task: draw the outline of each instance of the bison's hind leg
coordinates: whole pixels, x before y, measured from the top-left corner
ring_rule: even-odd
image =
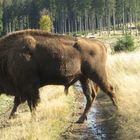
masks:
[[[86,78],[81,78],[81,80],[80,81],[82,86],[83,92],[85,96],[87,101],[86,106],[83,113],[80,117],[78,121],[76,122],[78,123],[82,123],[87,119],[87,115],[90,110],[90,109],[92,106],[94,99],[95,101],[96,95],[97,95],[96,90],[92,81]]]
[[[108,83],[108,86],[106,86],[104,91],[107,91],[104,93],[108,93],[107,94],[110,98],[112,101],[113,105],[117,107],[118,110],[117,99],[113,91],[113,86],[112,85]]]
[[[100,86],[103,91],[109,96],[113,104],[116,108],[118,108],[117,101],[117,99],[113,90],[113,86],[109,83],[107,81],[105,82],[101,82]]]
[[[98,73],[94,74],[94,77],[92,79],[105,93],[109,96],[114,106],[116,106],[118,109],[117,103],[117,99],[113,90],[113,86],[108,82],[106,71],[105,69],[102,69],[102,73],[100,70],[100,73]]]

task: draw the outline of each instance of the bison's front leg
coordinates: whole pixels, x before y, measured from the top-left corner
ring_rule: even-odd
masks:
[[[17,110],[17,109],[21,102],[20,103],[20,98],[19,97],[15,97],[14,100],[14,105],[9,117],[10,120],[14,115]]]
[[[80,80],[83,91],[84,94],[87,100],[86,106],[83,113],[77,122],[78,123],[82,123],[86,120],[84,119],[87,119],[87,115],[90,110],[91,107],[93,102],[95,99],[96,95],[96,91],[94,87],[93,83],[90,82],[93,82],[88,79],[84,78],[83,78]]]
[[[15,97],[14,100],[14,105],[9,117],[10,120],[14,115],[17,110],[18,106],[22,103],[26,101],[26,99],[19,97]]]

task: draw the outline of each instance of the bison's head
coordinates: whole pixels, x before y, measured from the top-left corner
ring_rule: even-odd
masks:
[[[87,39],[77,39],[79,40],[75,43],[74,47],[80,52],[81,56],[81,71],[87,76],[92,79],[93,79],[93,75],[98,72],[105,68],[106,60],[106,49],[102,43],[96,40],[92,41]]]

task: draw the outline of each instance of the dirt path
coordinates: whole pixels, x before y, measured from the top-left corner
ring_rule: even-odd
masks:
[[[76,105],[74,109],[75,109],[73,115],[72,113],[71,121],[69,127],[68,126],[66,133],[65,131],[63,135],[62,133],[62,139],[65,140],[86,140],[90,139],[93,140],[97,140],[94,135],[93,135],[88,127],[88,125],[86,121],[84,124],[81,124],[75,123],[78,119],[82,113],[84,108],[84,99],[81,93],[76,93],[77,95],[76,100],[74,104]]]
[[[115,109],[110,101],[106,96],[102,95],[98,97],[88,116],[88,120],[83,124],[71,123],[70,127],[66,130],[68,131],[64,133],[62,138],[65,140],[65,139],[72,140],[118,140],[117,131],[119,128],[119,126],[117,124],[117,115]],[[76,102],[76,107],[72,117],[73,120],[71,121],[75,122],[81,114],[83,110],[85,102],[85,99],[84,99],[82,94],[81,94],[77,97]]]

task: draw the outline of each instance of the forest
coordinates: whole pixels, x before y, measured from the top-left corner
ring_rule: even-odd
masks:
[[[140,18],[140,0],[0,0],[0,35],[3,35],[13,31],[30,28],[34,29],[39,28],[39,20],[42,15],[49,15],[52,23],[51,28],[51,32],[64,33],[90,31],[94,32],[99,31],[105,30],[109,33],[112,30],[124,30],[128,29],[128,22],[131,28],[132,22],[135,26],[136,29]]]

